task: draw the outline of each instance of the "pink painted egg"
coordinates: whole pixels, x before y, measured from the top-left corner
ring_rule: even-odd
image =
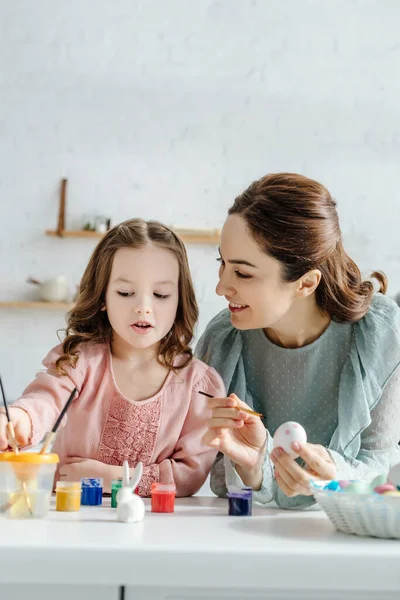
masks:
[[[383,494],[387,492],[395,491],[397,489],[393,485],[389,483],[384,483],[386,484],[380,485],[374,488],[374,492],[375,492],[379,494]]]
[[[297,441],[300,445],[304,445],[307,441],[307,436],[303,427],[299,424],[295,422],[286,422],[277,428],[273,437],[273,443],[274,447],[280,447],[288,454],[294,458],[298,457],[298,454],[292,449],[291,444]]]
[[[339,483],[341,489],[343,490],[347,488],[350,485],[351,481],[347,480],[340,480]]]

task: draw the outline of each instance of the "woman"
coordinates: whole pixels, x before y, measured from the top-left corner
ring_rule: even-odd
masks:
[[[344,251],[335,203],[327,189],[317,182],[297,174],[281,173],[266,176],[255,182],[236,199],[230,210],[221,235],[219,281],[216,292],[227,299],[229,306],[211,321],[197,346],[196,355],[220,372],[230,397],[211,399],[212,416],[204,441],[219,452],[211,473],[211,487],[218,496],[224,495],[229,485],[249,485],[254,489],[254,499],[263,503],[274,500],[280,507],[291,508],[307,507],[314,502],[309,489],[309,481],[314,475],[324,479],[371,479],[400,460],[398,441],[400,437],[400,308],[386,296],[387,280],[381,272],[372,273],[380,286],[376,295],[371,281],[363,281],[359,269]],[[273,449],[272,436],[279,425],[288,420],[297,421],[306,428],[309,444],[294,447],[300,458],[295,460],[281,449]],[[248,405],[264,415],[263,421],[237,409]]]

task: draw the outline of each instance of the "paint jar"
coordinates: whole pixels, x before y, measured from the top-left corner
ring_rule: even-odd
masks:
[[[111,507],[113,508],[117,508],[117,492],[121,489],[123,480],[122,477],[116,480],[112,480],[111,493]],[[134,491],[135,494],[139,495],[139,485]]]
[[[153,482],[151,488],[151,502],[152,512],[161,513],[170,513],[174,512],[175,498],[176,492],[176,488],[175,484],[162,484],[157,482]]]
[[[80,510],[81,502],[81,483],[79,482],[58,481],[56,485],[56,510],[61,511],[72,512]]]
[[[10,518],[43,518],[47,516],[53,487],[54,476],[59,459],[58,454],[44,454],[29,452],[23,452],[16,454],[12,452],[0,453],[0,514]]]
[[[229,515],[234,516],[251,516],[252,512],[252,487],[244,487],[242,488],[230,488],[227,495],[229,504]]]
[[[81,481],[82,488],[81,493],[81,505],[94,506],[98,506],[102,505],[103,482],[103,478],[82,478]]]
[[[111,491],[111,507],[113,508],[117,508],[117,498],[116,500],[117,493],[122,486],[122,478],[118,478],[117,480],[112,480]]]

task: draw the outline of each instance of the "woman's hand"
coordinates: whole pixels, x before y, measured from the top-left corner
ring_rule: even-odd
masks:
[[[244,483],[258,489],[262,479],[262,466],[265,454],[266,430],[259,418],[237,409],[243,408],[250,409],[248,405],[239,399],[234,393],[227,398],[211,398],[208,404],[212,412],[212,416],[208,423],[208,430],[203,438],[203,442],[212,448],[217,449],[228,457],[236,466],[237,471]]]
[[[293,497],[299,495],[313,495],[309,488],[310,480],[316,478],[326,480],[336,479],[337,475],[337,471],[336,466],[329,453],[324,446],[307,443],[301,446],[296,441],[292,445],[293,450],[305,461],[306,465],[304,468],[297,464],[294,459],[281,448],[275,448],[271,454],[271,459],[275,467],[275,477],[278,485],[287,497]]]

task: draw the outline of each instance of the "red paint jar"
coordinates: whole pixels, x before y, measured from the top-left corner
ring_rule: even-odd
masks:
[[[151,489],[151,502],[152,512],[163,513],[170,513],[174,512],[175,497],[176,493],[176,488],[175,484],[162,484],[157,482],[153,482]]]

